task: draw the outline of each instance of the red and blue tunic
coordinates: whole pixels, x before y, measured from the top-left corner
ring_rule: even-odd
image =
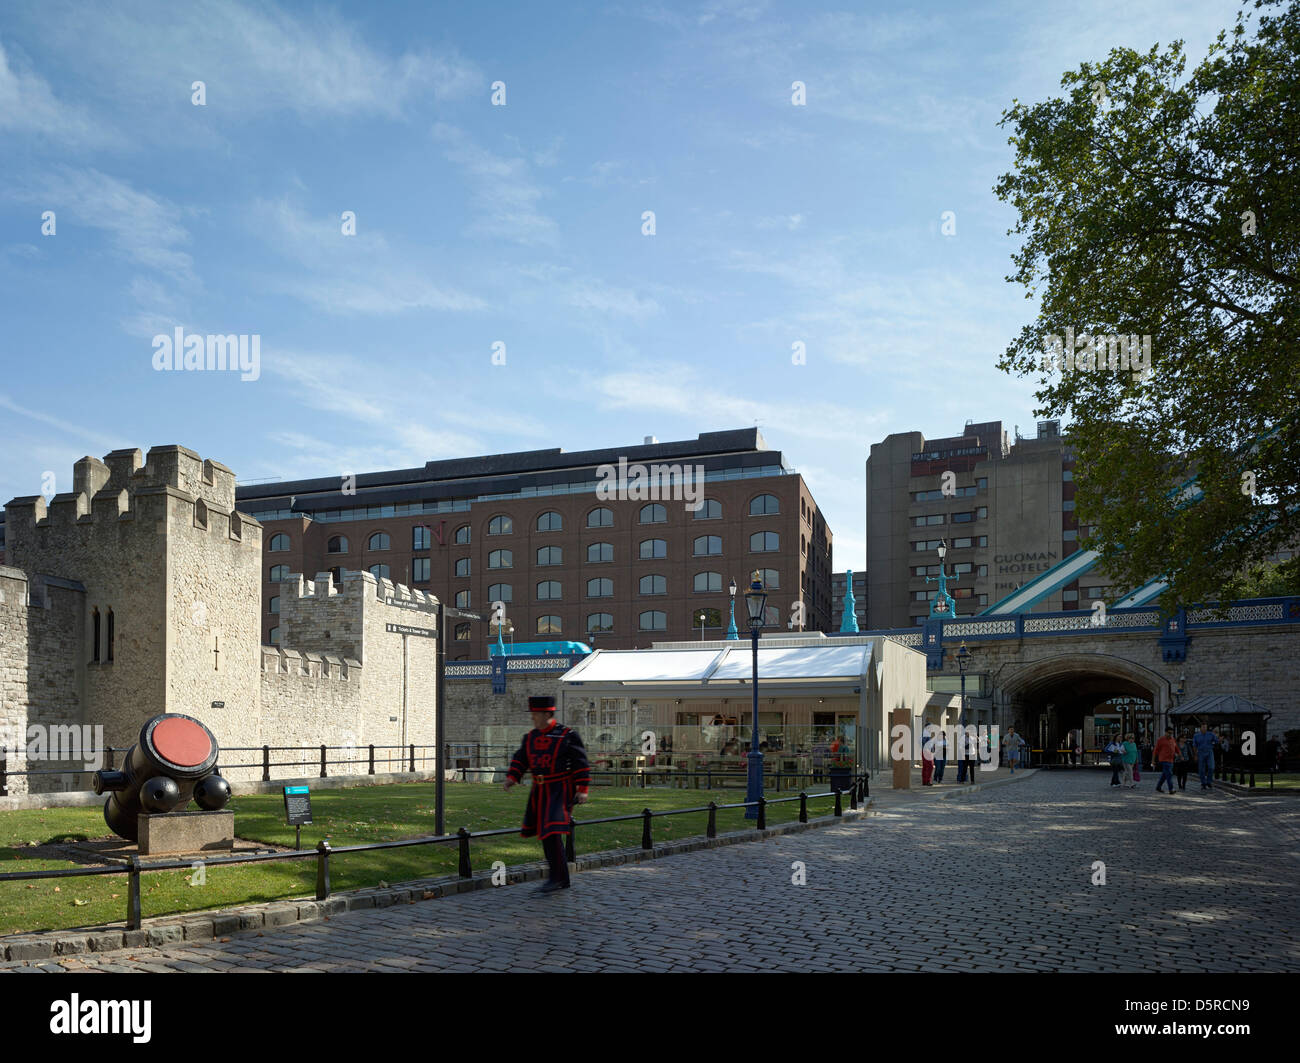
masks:
[[[533,780],[521,832],[522,837],[538,836],[542,839],[558,834],[569,834],[572,829],[571,810],[577,793],[585,793],[590,785],[589,764],[584,745],[576,732],[552,720],[544,730],[533,729],[524,736],[520,748],[512,758],[507,777],[518,784],[526,771],[531,771]]]

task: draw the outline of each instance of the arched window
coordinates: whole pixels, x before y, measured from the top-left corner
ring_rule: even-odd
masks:
[[[471,541],[471,530],[469,525],[462,525],[454,532],[454,544],[459,545],[469,544]]]
[[[368,550],[375,551],[384,551],[390,549],[390,537],[387,533],[379,532],[371,535],[368,542]]]
[[[759,574],[759,578],[762,582],[765,590],[775,590],[780,588],[780,579],[778,570],[774,569],[766,568],[757,570]]]
[[[376,564],[369,567],[369,572],[377,579],[391,579],[389,564]]]
[[[666,558],[667,548],[666,541],[661,539],[650,539],[641,541],[639,549],[639,557],[642,559],[659,559]]]
[[[467,623],[456,624],[454,631],[454,641],[469,641],[471,638],[471,625]]]
[[[667,593],[666,582],[666,577],[658,574],[650,574],[640,578],[639,585],[639,594],[644,595],[661,595]]]
[[[290,539],[288,535],[284,533],[277,533],[271,537],[268,546],[268,552],[284,552],[290,550]]]
[[[640,612],[638,621],[639,629],[643,631],[657,631],[666,630],[666,613],[658,610]]]
[[[700,508],[694,511],[693,519],[697,520],[722,519],[722,508],[720,502],[714,499],[704,499]]]
[[[511,534],[513,530],[513,524],[511,516],[499,515],[491,519],[489,523],[488,530],[488,535],[498,535]]]
[[[722,575],[717,572],[700,572],[694,576],[694,591],[699,593],[708,592],[722,592]]]
[[[472,564],[470,558],[460,558],[455,561],[455,576],[461,578],[468,578],[471,574]]]
[[[662,523],[667,521],[667,512],[666,507],[661,504],[654,503],[643,506],[640,511],[638,521],[642,524]]]
[[[466,609],[471,608],[471,592],[468,590],[463,590],[456,593],[455,598],[455,608]]]
[[[489,569],[513,568],[513,555],[511,550],[496,550],[489,553]]]
[[[591,598],[612,597],[614,592],[613,589],[613,580],[605,578],[590,579],[587,584],[587,596]]]
[[[778,498],[771,494],[761,494],[751,499],[749,505],[749,516],[778,514],[780,511]]]
[[[270,597],[268,612],[271,614],[279,614],[280,610],[280,595]]]
[[[513,601],[512,585],[508,584],[494,584],[488,587],[488,600],[492,602],[499,601],[508,603]]]
[[[693,556],[721,555],[722,551],[721,536],[700,536],[695,539],[693,545]]]
[[[587,615],[586,622],[586,630],[589,632],[607,632],[613,630],[613,619],[612,614],[606,613],[593,613]]]
[[[536,553],[536,562],[537,566],[562,565],[562,549],[556,546],[540,547]]]
[[[334,536],[329,539],[327,545],[327,553],[347,553],[349,549],[347,538],[343,536]]]
[[[612,544],[605,542],[591,543],[587,549],[587,560],[589,563],[612,562],[614,559],[614,549]]]
[[[562,630],[560,617],[556,615],[546,615],[538,618],[536,625],[536,633],[543,635],[560,635]]]
[[[561,585],[559,581],[541,581],[536,586],[536,594],[537,600],[557,600],[561,598]]]
[[[278,626],[271,628],[268,633],[269,643],[272,645],[278,645],[280,641],[280,630]]]
[[[750,552],[767,552],[779,550],[779,534],[771,531],[754,532],[750,537]]]
[[[597,507],[588,512],[587,516],[586,525],[589,528],[608,527],[613,527],[613,511],[606,507]]]
[[[764,622],[766,627],[773,628],[781,626],[781,614],[780,609],[776,606],[768,605],[765,610],[765,620]]]
[[[277,583],[284,581],[289,577],[290,571],[290,566],[282,564],[271,566],[270,571],[270,582]]]
[[[536,523],[536,530],[542,532],[561,531],[563,526],[562,515],[555,511],[547,511],[538,517]]]

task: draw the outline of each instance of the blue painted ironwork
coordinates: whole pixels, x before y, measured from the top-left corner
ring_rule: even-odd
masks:
[[[853,592],[853,570],[846,570],[846,587],[843,604],[843,612],[840,627],[840,631],[844,633],[857,633],[859,628],[856,616],[856,604]]]

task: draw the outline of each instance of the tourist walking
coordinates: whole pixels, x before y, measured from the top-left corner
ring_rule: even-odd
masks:
[[[1134,738],[1134,734],[1130,733],[1125,736],[1122,757],[1124,785],[1130,788],[1137,788],[1137,782],[1134,777],[1135,767],[1139,758],[1139,751]]]
[[[976,780],[976,764],[979,759],[978,739],[976,726],[969,726],[965,731],[961,739],[963,746],[963,758],[961,767],[964,769],[966,781],[973,784]]]
[[[1112,768],[1112,778],[1110,782],[1111,786],[1121,786],[1120,774],[1123,763],[1123,745],[1116,736],[1112,738],[1103,751],[1108,755],[1109,763]]]
[[[942,783],[947,756],[947,740],[944,728],[936,728],[934,739],[935,758],[934,763],[934,781],[937,785]]]
[[[1212,789],[1213,777],[1215,766],[1215,752],[1217,744],[1217,736],[1210,732],[1208,724],[1203,722],[1199,733],[1194,736],[1193,743],[1197,756],[1198,773],[1202,791]]]
[[[1190,735],[1185,732],[1179,744],[1178,753],[1178,758],[1175,763],[1175,773],[1177,777],[1180,791],[1185,790],[1187,777],[1195,757]]]
[[[535,727],[524,736],[520,747],[513,756],[503,789],[507,791],[519,782],[526,771],[532,772],[532,785],[520,834],[525,838],[539,836],[550,871],[549,879],[536,893],[546,894],[571,887],[564,840],[572,831],[571,807],[587,801],[590,782],[588,757],[580,737],[575,731],[554,721],[555,698],[550,696],[529,697],[529,711]]]
[[[934,768],[934,754],[933,743],[930,733],[930,726],[928,725],[922,730],[921,756],[922,786],[929,786],[933,784],[932,779]]]
[[[1169,795],[1173,794],[1174,781],[1172,771],[1174,764],[1178,758],[1179,752],[1172,728],[1167,728],[1163,736],[1157,740],[1154,749],[1154,759],[1162,772],[1155,791],[1160,792],[1161,788],[1167,784]]]
[[[1010,726],[1002,741],[1002,745],[1006,753],[1006,758],[1010,769],[1010,773],[1014,774],[1020,755],[1020,750],[1025,744],[1024,739],[1016,733],[1014,726]]]

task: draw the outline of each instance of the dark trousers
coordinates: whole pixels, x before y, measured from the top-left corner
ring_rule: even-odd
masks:
[[[934,762],[935,766],[934,782],[941,783],[943,780],[944,769],[946,765],[946,760],[942,758],[936,758]]]
[[[965,769],[967,782],[972,783],[976,782],[976,760],[969,758],[962,760],[962,765]]]
[[[565,844],[566,836],[562,834],[555,834],[542,840],[544,853],[550,869],[550,881],[566,886],[570,886],[570,878],[568,864],[565,855]]]
[[[1120,777],[1120,766],[1118,765],[1112,764],[1112,776],[1111,785],[1121,785]]]
[[[1167,784],[1169,792],[1173,793],[1173,779],[1172,772],[1173,762],[1169,761],[1160,761],[1161,775],[1156,788],[1159,791],[1163,785]]]
[[[1190,766],[1190,762],[1185,760],[1175,761],[1175,774],[1177,778],[1179,789],[1181,790],[1185,789],[1188,774]]]

